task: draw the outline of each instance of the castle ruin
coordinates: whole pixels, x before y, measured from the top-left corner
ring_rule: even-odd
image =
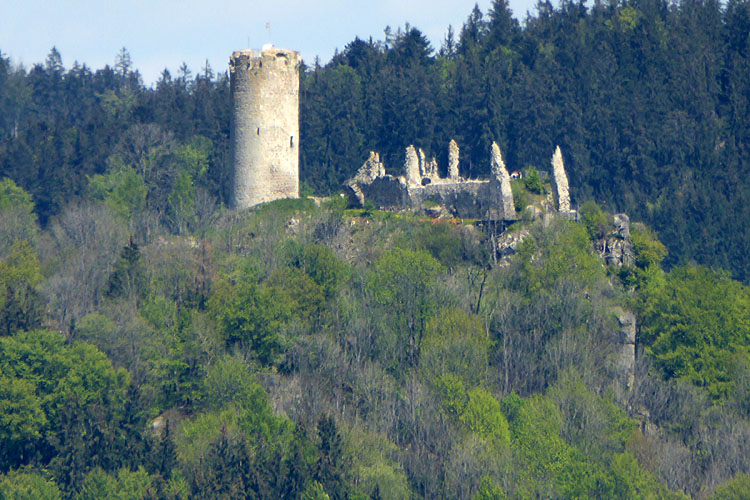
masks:
[[[410,145],[406,148],[404,162],[405,176],[394,176],[386,173],[378,153],[372,152],[355,176],[345,182],[344,187],[352,205],[363,207],[368,201],[379,208],[420,210],[433,206],[441,207],[454,217],[480,219],[496,221],[512,221],[517,219],[510,179],[498,145],[493,142],[490,149],[491,161],[491,175],[489,179],[466,179],[460,177],[458,168],[459,160],[459,147],[452,139],[449,145],[447,178],[439,177],[437,163],[434,158],[428,160],[423,150]],[[569,216],[575,216],[570,207],[567,181],[559,146],[553,158],[554,196],[557,201],[558,211]]]
[[[300,53],[267,45],[260,51],[247,50],[235,51],[230,58],[230,80],[232,107],[232,117],[230,133],[231,161],[233,169],[233,181],[230,202],[234,208],[246,208],[261,203],[283,198],[299,198],[299,69],[301,62]]]

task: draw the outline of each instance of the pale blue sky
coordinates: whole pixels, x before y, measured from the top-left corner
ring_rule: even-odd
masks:
[[[156,80],[165,67],[174,74],[184,60],[193,72],[202,69],[207,59],[215,71],[225,71],[231,51],[246,48],[259,48],[269,40],[277,46],[298,50],[308,64],[318,55],[323,63],[355,37],[382,39],[385,26],[398,27],[407,22],[423,31],[437,50],[449,24],[459,30],[476,2],[485,13],[491,0],[382,0],[375,2],[360,2],[341,0],[282,0],[270,1],[248,0],[215,0],[211,2],[194,0],[0,0],[0,52],[27,67],[44,60],[53,45],[62,53],[63,64],[68,68],[77,60],[95,69],[114,63],[115,57],[122,47],[128,48],[134,65],[141,73],[147,85]],[[522,20],[534,4],[534,0],[509,0],[515,17]],[[270,22],[270,40],[265,27]]]

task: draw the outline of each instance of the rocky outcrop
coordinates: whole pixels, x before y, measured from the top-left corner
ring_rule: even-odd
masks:
[[[498,265],[502,266],[506,266],[510,264],[512,256],[516,254],[520,245],[526,238],[530,236],[530,232],[526,229],[522,229],[518,231],[506,232],[501,234],[493,241],[495,253],[498,258]]]
[[[551,161],[553,173],[553,183],[558,206],[558,212],[564,214],[568,214],[571,212],[570,205],[569,188],[567,176],[565,172],[561,150],[559,146],[557,146]]]
[[[633,245],[629,240],[630,234],[630,224],[629,217],[625,214],[615,214],[613,217],[613,228],[602,238],[597,241],[595,245],[595,249],[607,265],[618,267],[635,265],[635,253]]]
[[[459,155],[460,153],[459,148],[455,140],[451,140],[449,144],[448,159],[448,178],[454,180],[459,180]]]
[[[503,212],[503,218],[507,219],[514,218],[515,214],[515,208],[510,180],[510,176],[506,168],[502,158],[501,152],[497,143],[493,142],[491,146],[491,171],[492,175],[491,182],[494,181],[499,184],[501,197],[499,201]]]
[[[615,367],[617,372],[617,375],[623,387],[628,391],[632,388],[634,380],[635,358],[636,328],[636,319],[633,313],[616,307],[613,312],[619,324],[618,351]]]

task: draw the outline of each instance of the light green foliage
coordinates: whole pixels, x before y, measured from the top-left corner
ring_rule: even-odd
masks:
[[[61,493],[56,484],[50,480],[37,473],[18,471],[12,471],[4,476],[0,476],[0,499],[5,500],[61,500]]]
[[[391,458],[398,456],[399,448],[389,440],[386,435],[370,433],[362,430],[355,429],[350,431],[346,440],[348,446],[347,453],[353,457],[352,469],[357,477],[357,483],[368,496],[364,497],[370,499],[376,488],[382,500],[398,500],[411,497],[408,480],[401,464]]]
[[[272,446],[285,446],[291,438],[293,425],[286,419],[274,415],[265,391],[258,383],[248,369],[247,365],[241,358],[228,356],[217,362],[209,368],[200,391],[200,405],[204,410],[195,417],[182,423],[176,439],[178,457],[188,470],[197,470],[201,459],[222,436],[233,439],[243,436],[250,437],[250,443],[268,443]]]
[[[183,233],[194,218],[195,190],[194,182],[189,173],[182,171],[178,175],[173,187],[167,198],[170,217],[174,226],[178,233]]]
[[[468,403],[468,397],[466,388],[460,377],[451,373],[446,373],[437,378],[434,382],[435,389],[441,400],[444,413],[458,420],[464,412]]]
[[[654,475],[645,471],[629,452],[615,454],[612,458],[608,472],[612,483],[612,498],[630,499],[639,498],[654,500],[673,500],[688,499],[685,495],[671,491],[658,481]]]
[[[513,455],[520,472],[519,497],[552,496],[561,496],[565,498],[587,498],[594,486],[591,471],[578,453],[564,441],[560,435],[562,428],[562,418],[551,400],[539,395],[524,400],[512,393],[502,401],[502,406],[510,425]]]
[[[521,212],[528,206],[529,202],[529,197],[528,192],[523,180],[517,179],[513,179],[511,182],[511,186],[513,197],[514,202],[514,206],[517,212]]]
[[[557,220],[548,228],[537,227],[533,234],[535,238],[528,238],[520,245],[519,262],[521,269],[517,286],[526,292],[528,296],[541,292],[548,293],[554,289],[554,285],[562,280],[572,281],[580,287],[591,286],[605,278],[605,269],[600,259],[593,254],[588,234],[584,226],[572,222]]]
[[[18,378],[10,378],[3,375],[0,370],[0,458],[7,460],[13,460],[21,458],[24,454],[25,449],[29,448],[44,438],[43,432],[47,429],[48,423],[47,416],[42,406],[42,401],[36,394],[36,385],[31,381]]]
[[[288,319],[293,307],[288,295],[272,287],[266,287],[259,284],[258,279],[253,270],[240,268],[233,272],[230,277],[219,281],[209,302],[209,310],[219,326],[222,338],[228,345],[237,344],[249,347],[262,363],[273,363],[283,348],[284,339],[280,331],[281,327]]]
[[[437,276],[442,270],[441,264],[426,252],[396,249],[385,252],[375,263],[368,279],[368,283],[378,303],[382,306],[384,314],[393,319],[390,325],[398,339],[398,357],[412,365],[418,362],[422,337],[426,323],[434,310],[436,303],[433,287]]]
[[[631,227],[630,241],[633,245],[635,254],[635,266],[624,266],[619,273],[624,285],[628,287],[646,291],[664,280],[664,273],[659,266],[668,253],[666,248],[658,239],[656,234],[649,228],[641,223],[633,223]]]
[[[248,369],[247,364],[241,359],[237,357],[226,357],[213,365],[209,368],[203,383],[201,404],[205,409],[218,410],[228,407],[235,407],[240,416],[239,422],[246,431],[261,435],[268,439],[275,437],[274,433],[279,430],[277,419],[273,414],[266,392],[255,379]]]
[[[590,200],[582,205],[579,210],[579,213],[589,235],[593,240],[605,236],[609,228],[609,224],[608,217],[594,201]]]
[[[508,498],[503,491],[501,487],[490,478],[485,476],[482,479],[479,489],[472,498],[472,500],[505,500]]]
[[[416,243],[419,248],[428,252],[434,257],[443,265],[449,268],[454,268],[461,262],[463,255],[463,249],[462,240],[458,228],[448,223],[442,222],[438,222],[424,225],[418,230]]]
[[[33,214],[34,204],[32,196],[20,187],[11,179],[5,178],[0,180],[0,213],[13,208],[19,208],[30,216]]]
[[[34,211],[35,206],[31,195],[18,186],[10,179],[0,179],[0,259],[6,255],[15,241],[20,240],[26,240],[35,246],[39,229],[37,216]]]
[[[42,279],[39,261],[31,244],[25,240],[16,240],[10,248],[9,252],[4,260],[0,260],[0,334],[9,334],[19,329],[29,329],[41,325],[42,307],[36,288]]]
[[[334,253],[331,249],[322,245],[314,243],[311,243],[304,246],[292,256],[292,265],[300,269],[310,277],[314,283],[318,285],[322,291],[326,300],[330,300],[336,295],[346,273],[346,266]]]
[[[330,500],[329,495],[325,491],[323,487],[319,482],[315,481],[311,481],[307,486],[305,490],[301,496],[301,500]]]
[[[710,499],[711,500],[745,500],[750,498],[750,476],[745,474],[738,474],[727,482],[716,489]]]
[[[188,476],[196,473],[201,465],[201,460],[207,456],[212,445],[220,438],[222,434],[228,437],[234,437],[241,434],[238,411],[230,406],[220,411],[202,412],[193,418],[182,423],[175,437],[176,451],[178,459]]]
[[[546,394],[557,406],[563,418],[562,436],[571,444],[575,445],[589,457],[599,461],[604,461],[609,457],[624,450],[624,446],[637,424],[628,417],[624,410],[618,407],[611,398],[603,398],[588,389],[576,370],[568,370],[560,375],[556,384]]]
[[[144,181],[135,170],[124,165],[120,159],[115,157],[111,162],[108,173],[103,175],[95,175],[89,178],[89,191],[91,198],[103,201],[115,214],[131,222],[135,215],[144,211],[148,189]]]
[[[530,192],[536,194],[544,194],[544,187],[541,179],[538,172],[534,166],[529,166],[526,171],[523,181],[525,188]]]
[[[471,387],[480,383],[485,379],[487,371],[489,339],[482,326],[481,321],[478,316],[467,313],[457,308],[451,308],[442,310],[427,323],[421,349],[420,366],[430,379],[434,379],[450,373],[458,376],[467,387]]]
[[[140,500],[146,498],[151,479],[146,471],[142,467],[135,471],[130,471],[126,469],[120,469],[115,476],[107,473],[100,468],[94,469],[86,475],[80,491],[75,500]]]
[[[650,346],[657,366],[661,369],[665,377],[685,379],[704,389],[714,398],[723,398],[731,391],[733,384],[731,371],[736,356],[750,357],[748,342],[750,335],[750,288],[730,279],[725,273],[717,272],[701,267],[679,267],[670,272],[661,286],[653,286],[644,292],[640,341]]]
[[[288,317],[297,319],[304,323],[317,318],[325,305],[325,296],[322,288],[313,281],[309,276],[299,269],[294,267],[278,268],[263,285],[273,290],[277,294],[284,297],[284,302],[289,305]]]
[[[510,437],[508,423],[501,409],[500,403],[487,391],[481,387],[477,387],[468,392],[469,399],[464,412],[459,418],[470,430],[485,439],[498,443],[509,443]]]
[[[177,148],[176,155],[181,164],[181,170],[187,174],[191,180],[201,178],[207,175],[210,165],[209,159],[213,151],[214,147],[210,139],[199,135],[195,135],[186,144],[182,145]]]
[[[128,380],[127,372],[123,369],[115,370],[106,356],[90,344],[78,342],[68,344],[60,334],[47,331],[18,332],[14,337],[0,338],[0,381],[2,385],[0,406],[10,427],[0,430],[0,454],[6,463],[12,464],[22,460],[25,455],[31,452],[57,424],[60,413],[67,408],[83,408],[94,405],[110,410],[112,418],[116,418],[122,411]]]
[[[644,269],[654,265],[659,266],[668,253],[666,247],[660,242],[656,234],[653,230],[641,223],[636,223],[631,225],[631,230],[630,239],[634,247],[637,267]]]

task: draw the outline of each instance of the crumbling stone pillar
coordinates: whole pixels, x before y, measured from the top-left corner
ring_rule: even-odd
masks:
[[[415,146],[411,145],[406,148],[405,155],[405,162],[404,169],[405,167],[406,180],[408,185],[421,185],[420,162]]]
[[[551,162],[553,170],[553,180],[558,206],[558,212],[564,214],[570,213],[570,205],[569,188],[567,176],[565,172],[561,151],[559,146],[557,146]]]
[[[452,139],[449,144],[448,159],[449,164],[448,167],[448,178],[454,180],[458,180],[459,176],[459,148],[456,142]]]
[[[501,204],[503,211],[503,217],[506,219],[515,219],[515,209],[509,174],[508,173],[503,160],[500,149],[497,143],[493,142],[491,146],[491,170],[492,176],[491,180],[499,184],[501,200]]]

